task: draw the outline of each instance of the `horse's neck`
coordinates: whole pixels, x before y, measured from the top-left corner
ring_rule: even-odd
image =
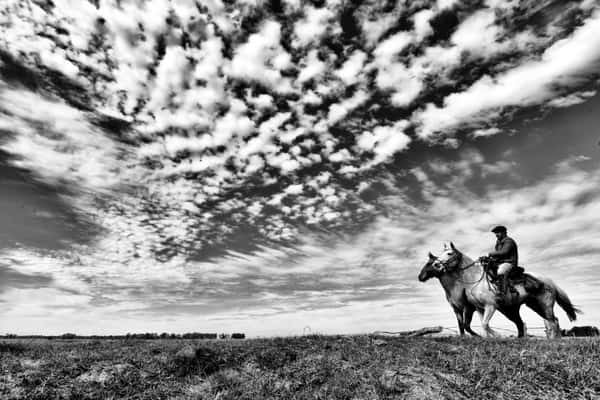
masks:
[[[481,265],[463,254],[463,256],[460,265],[455,270],[448,272],[440,277],[440,281],[446,292],[450,293],[455,289],[469,287],[475,284],[481,276],[482,272],[482,268]]]
[[[450,296],[451,294],[460,283],[458,277],[457,272],[448,272],[440,276],[439,280],[447,295]]]

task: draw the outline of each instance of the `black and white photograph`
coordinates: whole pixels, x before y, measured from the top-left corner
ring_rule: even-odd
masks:
[[[0,400],[86,399],[251,400],[296,399],[346,400],[423,399],[600,399],[600,0],[0,0]]]

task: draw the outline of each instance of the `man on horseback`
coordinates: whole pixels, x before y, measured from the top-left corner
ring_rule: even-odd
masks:
[[[487,255],[494,260],[498,265],[497,271],[498,279],[500,280],[499,291],[497,295],[499,301],[503,301],[508,289],[508,278],[512,269],[518,266],[518,250],[516,242],[507,235],[507,228],[500,225],[495,227],[491,230],[495,235],[497,239],[494,250]]]
[[[494,332],[488,324],[497,309],[516,325],[519,337],[526,337],[526,327],[519,313],[519,308],[524,303],[543,318],[548,338],[560,338],[560,327],[553,309],[556,303],[564,310],[571,321],[575,320],[580,310],[572,304],[566,293],[550,280],[545,278],[538,278],[526,273],[511,278],[514,290],[509,299],[497,299],[498,291],[490,282],[488,272],[492,267],[490,257],[480,257],[479,262],[475,261],[455,247],[453,243],[444,243],[444,251],[439,257],[429,254],[429,259],[419,274],[418,279],[423,282],[435,277],[444,289],[446,297],[456,316],[461,335],[465,332],[476,334],[469,329],[473,314],[476,310],[482,317],[482,327],[487,336],[493,336]],[[499,273],[503,280],[504,291],[508,290],[506,277],[509,271],[520,271],[516,243],[506,235],[506,227],[497,226],[492,230],[497,236],[498,240],[494,252],[490,253],[493,259],[501,262]]]

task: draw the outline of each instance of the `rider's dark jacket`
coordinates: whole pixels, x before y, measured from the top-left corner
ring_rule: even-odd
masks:
[[[495,245],[495,251],[490,252],[488,256],[492,257],[500,263],[509,263],[514,266],[518,266],[518,251],[516,242],[510,237],[506,236],[506,237],[502,239],[497,241]]]

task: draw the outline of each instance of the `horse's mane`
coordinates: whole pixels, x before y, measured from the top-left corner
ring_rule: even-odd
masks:
[[[448,250],[450,249],[457,253],[461,255],[461,261],[458,267],[462,267],[469,264],[473,264],[477,262],[476,261],[457,248],[456,248],[452,242],[448,242],[444,243],[444,250]]]
[[[462,266],[475,263],[476,261],[464,253],[460,251],[459,251],[462,256],[461,266]]]

